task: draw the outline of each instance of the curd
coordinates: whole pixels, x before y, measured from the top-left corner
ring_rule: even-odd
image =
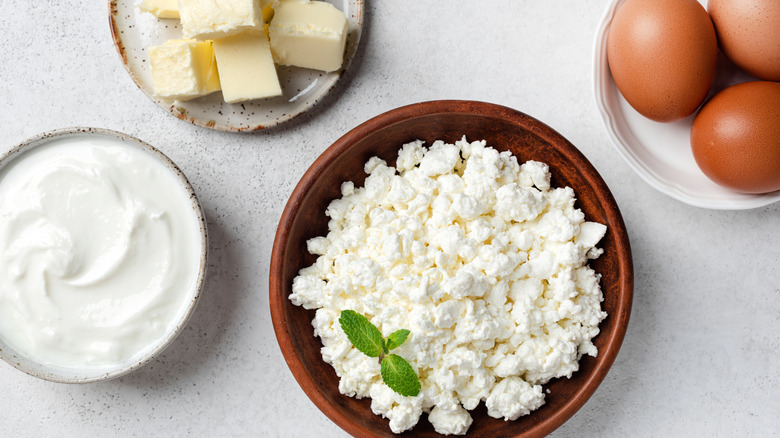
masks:
[[[587,265],[604,251],[596,246],[607,230],[605,225],[588,221],[575,204],[575,192],[569,187],[552,187],[549,166],[537,161],[520,162],[509,152],[498,152],[483,141],[467,142],[465,137],[451,145],[439,140],[427,147],[420,141],[404,144],[394,167],[374,156],[365,165],[366,178],[363,188],[346,181],[341,187],[342,197],[331,202],[324,213],[329,217],[328,234],[307,240],[307,250],[318,257],[313,265],[300,270],[292,285],[291,303],[316,310],[312,326],[322,342],[321,356],[338,374],[340,393],[358,398],[371,397],[371,411],[388,419],[391,431],[401,433],[414,427],[424,412],[436,432],[446,435],[465,435],[472,423],[471,411],[484,401],[489,416],[512,421],[541,407],[545,400],[544,384],[555,378],[573,376],[583,355],[596,356],[598,351],[593,341],[605,316],[598,274]],[[379,362],[354,348],[340,326],[339,316],[346,308],[365,315],[386,337],[398,329],[410,330],[409,340],[393,351],[408,361],[419,377],[422,389],[416,397],[403,397],[383,382]]]

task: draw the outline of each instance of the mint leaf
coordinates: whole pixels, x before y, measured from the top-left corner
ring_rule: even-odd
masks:
[[[343,310],[340,315],[339,322],[343,330],[352,344],[360,351],[370,357],[380,357],[385,350],[385,343],[380,331],[366,317],[351,310]]]
[[[421,386],[419,379],[411,365],[403,358],[395,354],[388,354],[390,350],[397,348],[404,343],[410,334],[409,330],[401,329],[391,334],[386,342],[379,330],[364,316],[352,310],[345,310],[340,313],[339,323],[351,343],[360,351],[370,357],[379,357],[381,375],[384,382],[393,390],[403,396],[418,396]]]
[[[400,356],[393,354],[389,354],[382,359],[381,366],[381,375],[384,382],[393,390],[403,396],[416,396],[419,394],[421,387],[419,380],[414,370],[408,362]]]
[[[387,342],[387,349],[392,350],[398,347],[404,343],[411,331],[405,329],[401,329],[394,332],[388,337]]]

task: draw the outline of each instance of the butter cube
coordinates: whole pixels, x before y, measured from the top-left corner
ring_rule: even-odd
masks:
[[[185,37],[209,40],[220,38],[246,31],[256,29],[261,29],[263,23],[260,2],[256,0],[179,0],[179,10],[181,18],[182,30]]]
[[[209,94],[220,89],[220,83],[212,43],[208,41],[184,40],[170,40],[161,45],[149,47],[148,51],[155,95],[165,99],[182,101]]]
[[[217,40],[213,42],[222,88],[224,102],[233,103],[249,100],[283,95],[271,53],[267,32],[255,32],[242,33]]]
[[[141,11],[150,13],[159,18],[165,18],[178,19],[180,18],[177,0],[142,0],[139,6]]]
[[[321,70],[328,72],[341,69],[348,30],[348,22],[344,13],[328,3],[320,1],[282,0],[274,4],[274,15],[269,27],[271,48],[275,61],[281,65],[288,65]]]

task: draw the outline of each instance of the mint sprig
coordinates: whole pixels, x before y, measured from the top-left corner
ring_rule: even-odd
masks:
[[[360,351],[370,357],[377,357],[381,367],[381,375],[384,382],[393,390],[403,396],[415,396],[419,394],[421,387],[419,379],[411,365],[403,358],[395,354],[389,354],[389,351],[395,349],[404,343],[410,334],[410,330],[402,329],[391,334],[386,341],[377,327],[372,324],[366,317],[352,310],[343,310],[340,315],[339,322],[349,341]]]

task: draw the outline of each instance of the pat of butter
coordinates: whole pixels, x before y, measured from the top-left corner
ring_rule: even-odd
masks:
[[[288,65],[321,70],[328,72],[341,69],[348,30],[348,22],[344,13],[328,3],[319,1],[283,0],[274,4],[274,15],[269,27],[271,48],[276,62],[281,65]]]
[[[256,0],[179,0],[179,9],[182,26],[182,31],[185,37],[206,40],[221,38],[249,30],[260,29],[263,23],[260,2]]]
[[[271,53],[267,33],[255,31],[238,34],[214,41],[213,44],[221,81],[223,97],[226,103],[234,103],[247,100],[278,96],[282,95],[282,92]]]
[[[142,0],[139,6],[141,11],[150,13],[159,18],[165,18],[178,19],[180,18],[177,0]]]
[[[155,95],[165,99],[182,101],[205,95],[220,89],[220,83],[212,43],[208,41],[184,40],[170,40],[161,45],[149,47],[148,51]]]

